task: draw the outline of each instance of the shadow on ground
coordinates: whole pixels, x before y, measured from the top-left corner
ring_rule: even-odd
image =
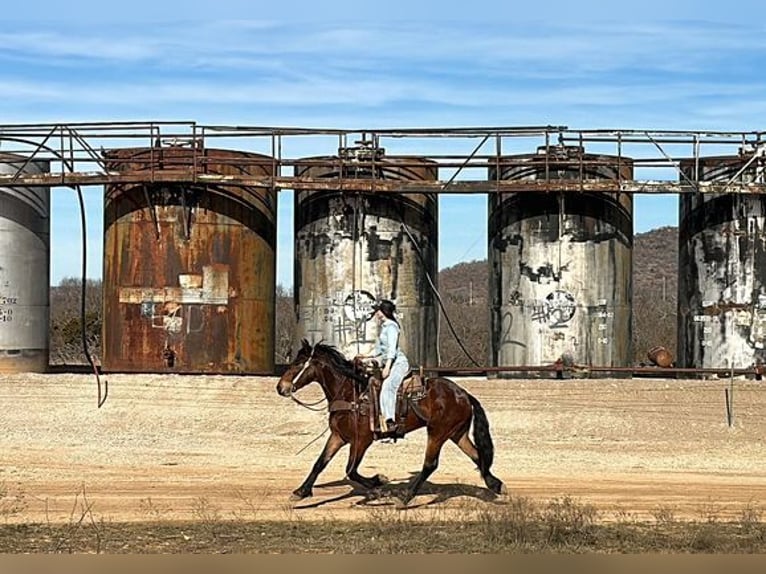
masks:
[[[343,479],[315,485],[314,497],[300,501],[295,504],[294,509],[311,509],[323,507],[345,500],[351,501],[358,498],[354,505],[362,507],[366,506],[375,507],[384,505],[399,506],[400,499],[405,495],[409,482],[390,482],[374,489],[366,489],[347,479]],[[470,498],[489,503],[502,504],[501,497],[484,487],[459,483],[436,484],[426,481],[421,487],[416,497],[407,504],[406,509],[417,509],[444,503],[452,499],[462,497]],[[351,489],[345,493],[329,498],[317,500],[317,495],[321,495],[321,489],[330,488],[337,488],[343,486],[347,486]],[[429,501],[417,502],[425,496],[433,496]],[[416,476],[418,472],[410,472],[410,482]]]

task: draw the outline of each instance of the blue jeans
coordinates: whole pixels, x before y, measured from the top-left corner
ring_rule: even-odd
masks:
[[[389,375],[382,383],[380,402],[381,412],[385,419],[395,419],[396,399],[397,392],[402,383],[404,378],[410,372],[410,366],[406,358],[401,357],[393,363]]]

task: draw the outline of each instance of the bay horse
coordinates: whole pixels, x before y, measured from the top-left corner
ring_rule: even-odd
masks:
[[[317,382],[323,390],[328,404],[330,434],[322,451],[306,479],[293,493],[293,499],[301,499],[312,496],[315,481],[341,447],[348,444],[350,449],[346,469],[346,477],[366,489],[375,489],[389,481],[382,475],[367,477],[359,474],[358,469],[364,455],[376,437],[369,422],[369,400],[366,377],[334,347],[321,343],[312,346],[304,339],[300,350],[275,387],[279,395],[293,398],[295,392],[313,382]],[[491,473],[490,468],[493,463],[494,449],[486,414],[478,400],[450,379],[439,377],[425,379],[425,391],[400,424],[400,436],[423,427],[427,429],[427,442],[422,469],[409,484],[405,494],[400,498],[404,507],[417,494],[422,485],[437,468],[442,447],[447,440],[452,440],[477,466],[488,489],[495,494],[506,493],[505,484]],[[472,423],[475,444],[468,435]]]

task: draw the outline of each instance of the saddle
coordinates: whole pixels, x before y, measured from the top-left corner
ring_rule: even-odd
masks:
[[[376,439],[385,438],[400,438],[404,436],[404,422],[410,412],[414,412],[418,417],[425,419],[418,406],[418,402],[425,396],[427,379],[422,373],[422,366],[419,373],[411,373],[404,379],[397,392],[395,415],[395,427],[386,433],[381,429],[380,396],[382,384],[382,378],[380,368],[376,365],[364,370],[368,377],[368,387],[361,398],[370,404],[368,408],[370,427]]]

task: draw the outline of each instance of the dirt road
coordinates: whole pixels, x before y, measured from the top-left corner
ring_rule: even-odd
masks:
[[[324,444],[327,413],[309,411],[275,393],[276,378],[155,375],[110,375],[107,404],[97,409],[95,379],[85,375],[23,375],[0,375],[0,519],[15,522],[33,521],[66,522],[79,519],[87,503],[96,519],[122,521],[211,519],[216,518],[323,520],[365,519],[373,504],[343,478],[347,449],[342,450],[320,477],[313,498],[291,504],[289,493],[301,483]],[[734,426],[727,425],[724,396],[729,380],[699,381],[651,380],[501,381],[479,378],[458,380],[485,405],[496,448],[494,471],[507,485],[511,496],[522,496],[539,502],[567,497],[596,506],[604,519],[632,517],[651,520],[661,512],[680,518],[737,517],[749,506],[761,509],[766,503],[766,382],[734,381]],[[445,446],[439,468],[413,503],[416,514],[444,516],[463,513],[467,504],[488,504],[485,489],[472,463],[451,443]],[[420,468],[426,433],[422,429],[395,444],[373,444],[360,469],[365,474],[382,473],[401,484]],[[316,384],[300,392],[304,402],[321,398]]]

